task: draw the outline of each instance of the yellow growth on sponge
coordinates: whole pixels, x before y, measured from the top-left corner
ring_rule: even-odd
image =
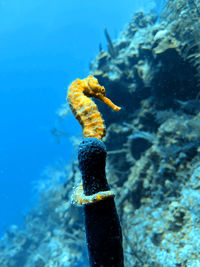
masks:
[[[76,187],[72,196],[72,203],[79,206],[88,204],[92,204],[108,198],[114,198],[115,196],[115,195],[111,190],[107,191],[101,191],[95,194],[87,196],[84,193],[82,184]]]
[[[77,78],[69,87],[68,91],[67,100],[72,111],[76,118],[80,123],[83,129],[83,133],[84,137],[95,137],[101,140],[105,136],[106,132],[104,122],[99,111],[98,110],[96,104],[88,97],[93,97],[99,99],[103,102],[109,106],[115,111],[119,111],[121,108],[112,103],[112,101],[105,96],[105,88],[99,84],[97,79],[91,75],[82,80]]]

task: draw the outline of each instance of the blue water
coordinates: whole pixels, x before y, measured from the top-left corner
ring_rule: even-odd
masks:
[[[117,0],[47,0],[0,0],[0,120],[0,208],[0,235],[11,224],[20,224],[23,220],[23,216],[33,205],[33,181],[41,179],[41,174],[46,166],[53,165],[60,159],[67,163],[73,154],[73,148],[69,138],[72,134],[78,135],[82,132],[80,127],[73,116],[69,116],[65,126],[68,137],[62,139],[59,145],[51,133],[57,118],[56,111],[65,101],[66,89],[70,82],[77,78],[84,78],[89,72],[89,63],[97,55],[100,42],[105,50],[106,44],[103,28],[107,28],[112,38],[116,38],[121,29],[130,19],[133,12],[149,1]]]

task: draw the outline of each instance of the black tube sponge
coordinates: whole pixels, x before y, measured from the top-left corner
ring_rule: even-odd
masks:
[[[124,267],[123,258],[122,235],[121,228],[114,201],[114,197],[108,197],[97,202],[84,205],[85,222],[86,234],[90,263],[91,266],[100,267]],[[95,138],[86,138],[80,143],[78,155],[79,165],[82,175],[84,195],[89,196],[95,194],[101,191],[109,191],[110,189],[105,174],[106,152],[106,148],[103,142]]]

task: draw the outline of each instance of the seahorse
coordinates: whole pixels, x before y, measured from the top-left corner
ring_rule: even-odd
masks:
[[[95,137],[101,140],[105,136],[106,132],[104,121],[96,105],[90,98],[91,97],[97,98],[102,101],[109,106],[115,111],[119,111],[121,108],[112,103],[112,101],[106,97],[105,92],[105,88],[99,84],[97,79],[90,74],[88,77],[82,80],[81,79],[77,79],[70,85],[68,89],[67,100],[72,111],[76,118],[80,123],[83,129],[83,133],[84,137]]]

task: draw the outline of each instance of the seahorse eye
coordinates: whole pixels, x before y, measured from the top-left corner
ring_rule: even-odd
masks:
[[[101,89],[101,93],[104,94],[105,94],[105,88],[103,86]]]

